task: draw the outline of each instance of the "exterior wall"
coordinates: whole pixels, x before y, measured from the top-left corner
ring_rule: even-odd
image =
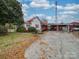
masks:
[[[26,31],[28,31],[28,27],[27,24],[24,24],[24,26],[26,29]]]
[[[36,28],[37,30],[42,31],[41,24],[39,20],[38,19],[34,19],[31,23],[31,26]]]
[[[48,26],[46,25],[42,25],[42,31],[47,31],[48,30]]]
[[[73,31],[79,31],[79,24],[75,25],[71,25],[70,30]]]
[[[5,26],[8,30],[8,32],[16,32],[17,28],[17,25],[10,24],[6,23]],[[10,29],[10,27],[11,27],[11,28]]]

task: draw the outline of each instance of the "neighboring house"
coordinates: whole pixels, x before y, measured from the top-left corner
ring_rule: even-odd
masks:
[[[47,26],[48,22],[46,21],[42,21],[38,18],[40,17],[35,16],[37,17],[34,17],[29,20],[25,23],[25,27],[28,32],[28,28],[31,27],[35,27],[38,31],[42,31],[46,29],[47,31]]]
[[[48,21],[46,20],[42,20],[42,31],[47,31],[48,29]]]
[[[72,31],[79,31],[79,22],[77,21],[78,22],[74,22],[70,23]]]
[[[8,32],[16,32],[17,28],[17,25],[15,25],[11,23],[9,24],[10,23],[6,23],[5,26],[7,28]]]

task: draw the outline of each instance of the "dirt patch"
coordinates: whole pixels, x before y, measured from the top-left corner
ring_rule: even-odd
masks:
[[[29,47],[32,43],[38,39],[38,36],[34,36],[31,38],[24,38],[23,41],[17,42],[17,43],[12,45],[12,47],[7,48],[7,49],[0,52],[0,59],[26,59],[24,57],[24,53],[25,49]]]

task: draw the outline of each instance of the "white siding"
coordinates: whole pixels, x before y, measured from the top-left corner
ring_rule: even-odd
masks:
[[[24,26],[26,29],[27,31],[28,29],[28,28],[27,24],[24,24]]]
[[[41,24],[39,20],[38,19],[34,19],[31,23],[31,26],[36,28],[37,30],[41,31],[42,29],[41,28]],[[38,25],[38,27],[35,26]]]

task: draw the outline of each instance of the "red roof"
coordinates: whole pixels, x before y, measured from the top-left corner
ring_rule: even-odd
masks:
[[[40,17],[35,16],[37,17],[34,17],[27,21],[29,23],[30,23],[34,20],[37,19],[42,23],[40,24],[46,25],[49,23],[46,21],[42,21],[38,18]]]
[[[35,19],[37,18],[35,17],[33,18],[31,18],[31,19],[26,22],[30,22],[29,23],[31,22]]]
[[[72,24],[79,24],[79,22],[71,22],[73,23],[69,23]]]

